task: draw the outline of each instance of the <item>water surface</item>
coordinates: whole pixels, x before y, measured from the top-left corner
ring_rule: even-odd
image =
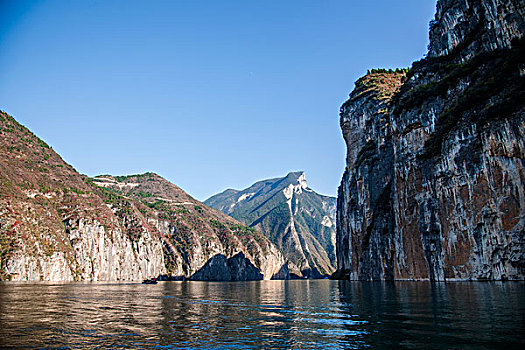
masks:
[[[156,285],[101,283],[56,284],[48,283],[0,283],[0,348],[125,348],[224,349],[228,348],[373,349],[409,348],[416,349],[525,349],[525,282],[452,283],[400,282],[395,283],[305,280],[301,281],[217,282],[161,282]]]

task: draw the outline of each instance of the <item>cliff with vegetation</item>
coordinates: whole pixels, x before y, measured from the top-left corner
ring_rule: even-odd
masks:
[[[394,71],[376,70],[357,81],[355,89],[341,108],[341,127],[347,146],[347,164],[339,190],[337,209],[337,278],[368,280],[393,279],[428,279],[432,280],[465,279],[490,280],[525,279],[525,161],[525,39],[525,6],[522,1],[440,0],[437,4],[436,18],[431,22],[429,52],[426,58],[413,64],[411,69]]]
[[[336,198],[320,195],[307,186],[305,172],[290,172],[286,177],[262,180],[243,190],[237,190],[229,189],[206,200],[205,203],[260,231],[274,243],[283,253],[290,263],[290,272],[296,277],[318,278],[329,275],[334,272],[336,260],[335,253],[335,220]]]
[[[123,177],[102,176],[91,179],[79,174],[46,144],[4,112],[0,112],[0,280],[86,281],[135,281],[153,277],[170,279],[229,280],[250,280],[288,277],[287,265],[280,251],[262,234],[195,200],[179,188],[154,173]]]

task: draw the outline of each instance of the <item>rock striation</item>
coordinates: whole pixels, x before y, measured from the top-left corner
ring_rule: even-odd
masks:
[[[428,57],[413,64],[411,69],[394,71],[376,70],[357,81],[355,89],[341,108],[341,127],[347,146],[347,166],[339,189],[337,207],[337,272],[334,277],[359,280],[425,279],[439,281],[454,279],[469,280],[519,280],[525,278],[525,109],[525,45],[523,37],[525,30],[525,4],[521,1],[439,0],[436,16],[430,25],[430,41]]]
[[[196,279],[203,280],[205,275],[217,281],[219,275],[230,276],[228,280],[288,278],[286,261],[278,248],[259,232],[242,224],[234,219],[194,199],[178,187],[154,173],[114,177],[108,175],[98,176],[90,180],[98,188],[107,204],[115,214],[125,220],[125,227],[136,233],[137,220],[128,216],[128,212],[132,207],[139,215],[140,222],[149,226],[149,230],[156,233],[163,243],[163,255],[168,279]],[[219,274],[202,274],[205,265],[215,266],[214,272],[219,266],[223,271]],[[220,256],[229,263],[219,265],[213,262],[221,261]],[[258,269],[257,273],[252,272],[254,268]]]
[[[319,278],[331,274],[335,269],[335,216],[336,202],[335,198],[321,195],[309,189],[304,172],[292,172],[284,177],[260,181],[241,191],[229,189],[206,200],[205,203],[262,232],[279,248],[290,262],[289,268],[295,277]]]
[[[167,279],[190,279],[214,257],[221,255],[227,260],[221,272],[232,280],[288,278],[288,269],[283,255],[264,235],[197,201],[173,184],[153,173],[122,177],[102,176],[91,179],[79,174],[46,144],[4,112],[0,112],[0,280],[39,281],[137,281],[155,276]]]

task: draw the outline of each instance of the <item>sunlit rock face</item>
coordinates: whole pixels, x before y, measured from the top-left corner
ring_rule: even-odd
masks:
[[[339,190],[337,210],[337,277],[363,280],[396,279],[427,279],[440,281],[450,279],[524,279],[525,181],[524,169],[525,147],[525,92],[524,8],[522,1],[451,1],[438,1],[436,19],[432,22],[428,58],[414,63],[409,72],[372,72],[358,81],[349,99],[341,108],[341,127],[347,146],[347,165]]]
[[[212,257],[222,256],[227,263],[216,267],[213,274],[200,274],[198,279],[215,279],[220,275],[229,276],[229,280],[289,278],[287,263],[279,249],[259,232],[194,199],[178,187],[154,173],[126,176],[98,176],[90,179],[78,173],[44,142],[7,114],[0,112],[0,280],[39,281],[138,281],[156,276],[165,279],[189,279],[206,266],[210,266]]]

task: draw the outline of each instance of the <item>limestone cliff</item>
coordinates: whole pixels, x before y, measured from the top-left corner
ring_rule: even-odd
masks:
[[[99,188],[101,196],[116,215],[125,220],[125,226],[135,230],[136,224],[129,219],[128,211],[133,210],[140,215],[140,220],[161,239],[163,246],[163,254],[168,278],[202,279],[207,275],[207,279],[224,280],[287,278],[288,274],[286,263],[280,251],[261,233],[244,225],[232,218],[194,199],[178,187],[153,172],[139,175],[121,176],[102,175],[94,178],[90,181]],[[210,269],[216,273],[205,273]]]
[[[440,0],[437,4],[436,18],[431,23],[429,53],[427,58],[413,64],[408,72],[375,71],[359,80],[349,99],[341,108],[341,126],[348,150],[346,170],[339,189],[337,219],[337,235],[338,277],[354,279],[425,279],[436,280],[459,279],[525,279],[525,175],[524,171],[525,143],[525,46],[523,37],[525,6],[522,1]]]
[[[230,263],[222,266],[223,274],[231,279],[287,278],[287,266],[280,251],[260,233],[193,199],[179,188],[155,174],[117,178],[107,176],[93,179],[80,175],[44,142],[4,112],[0,112],[0,280],[95,281],[140,280],[154,276],[169,278],[191,278],[199,271],[207,268],[207,262],[216,255],[230,258]],[[206,275],[209,280],[214,275]]]

